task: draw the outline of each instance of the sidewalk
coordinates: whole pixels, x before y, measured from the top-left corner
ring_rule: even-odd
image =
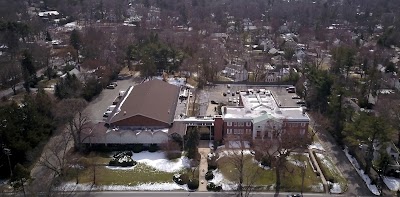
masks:
[[[200,163],[199,166],[199,186],[198,191],[202,192],[207,190],[206,185],[207,187],[207,182],[205,179],[205,175],[208,170],[208,166],[207,157],[208,153],[210,153],[210,148],[198,148],[198,152],[200,153],[201,157]]]

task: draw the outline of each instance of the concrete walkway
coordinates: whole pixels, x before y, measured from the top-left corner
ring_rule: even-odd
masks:
[[[198,191],[207,191],[206,184],[207,186],[207,182],[205,179],[205,175],[208,170],[208,166],[207,157],[208,153],[210,153],[210,148],[198,148],[198,152],[200,153],[201,157],[200,163],[199,166],[199,186]]]
[[[309,150],[309,155],[314,167],[316,168],[315,170],[319,173],[326,193],[330,193],[330,191],[325,177],[321,170],[319,165],[314,156],[313,152],[314,151],[309,149],[308,152]]]

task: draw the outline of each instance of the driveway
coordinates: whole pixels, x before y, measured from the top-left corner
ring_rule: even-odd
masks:
[[[341,148],[336,142],[335,140],[329,132],[324,130],[325,131],[318,131],[316,135],[317,135],[320,140],[322,145],[326,152],[324,153],[331,157],[332,161],[337,168],[342,172],[344,177],[348,180],[348,189],[345,195],[348,196],[374,196],[369,190],[364,182],[353,167],[345,155],[345,154]]]

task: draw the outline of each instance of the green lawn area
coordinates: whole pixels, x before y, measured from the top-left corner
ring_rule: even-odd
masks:
[[[133,169],[119,170],[115,169],[110,169],[106,167],[111,159],[111,153],[93,153],[93,152],[87,155],[86,155],[81,158],[81,162],[89,164],[87,165],[89,166],[84,169],[79,170],[78,175],[79,179],[79,183],[92,183],[94,170],[91,164],[94,163],[98,165],[95,167],[96,181],[96,185],[127,185],[132,186],[144,183],[152,183],[173,182],[172,178],[174,174],[178,173],[177,171],[173,173],[160,171],[154,168],[142,163],[138,163]],[[70,170],[70,181],[76,181],[76,170]],[[184,169],[179,172],[180,173],[186,173],[191,179],[192,175],[191,170]],[[194,173],[194,177],[198,180],[198,169]]]
[[[244,177],[253,177],[255,174],[254,185],[260,186],[264,186],[268,187],[274,184],[276,180],[275,173],[275,169],[265,170],[259,167],[258,164],[253,161],[253,156],[247,155],[245,160],[244,167]],[[302,184],[302,177],[301,168],[287,161],[286,167],[283,171],[282,181],[281,185],[281,189],[288,192],[295,191],[300,191]],[[224,157],[218,160],[219,168],[224,177],[230,181],[235,182],[235,178],[237,181],[237,176],[238,172],[228,157]],[[311,191],[311,186],[317,185],[321,182],[320,178],[316,176],[312,169],[308,167],[305,172],[304,181],[304,191]],[[310,167],[309,161],[307,157],[303,155],[293,155],[291,157],[297,160],[302,161],[306,161]]]
[[[137,185],[143,183],[148,183],[152,182],[154,183],[159,182],[157,183],[166,182],[172,182],[172,177],[174,173],[170,173],[159,171],[155,169],[144,164],[139,163],[131,170],[115,170],[106,168],[106,166],[96,166],[96,185]],[[90,167],[82,171],[79,176],[79,183],[91,183],[93,180],[93,169],[94,168]]]
[[[322,161],[322,159],[316,155],[315,156],[315,157],[321,170],[324,175],[326,180],[332,182],[339,183],[339,184],[341,187],[342,192],[345,192],[347,189],[347,181],[343,176],[341,172],[337,169],[329,157],[323,155],[324,161]]]

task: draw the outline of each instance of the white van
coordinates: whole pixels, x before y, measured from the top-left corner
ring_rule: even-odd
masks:
[[[106,111],[113,111],[115,109],[116,105],[110,105],[107,109]]]

